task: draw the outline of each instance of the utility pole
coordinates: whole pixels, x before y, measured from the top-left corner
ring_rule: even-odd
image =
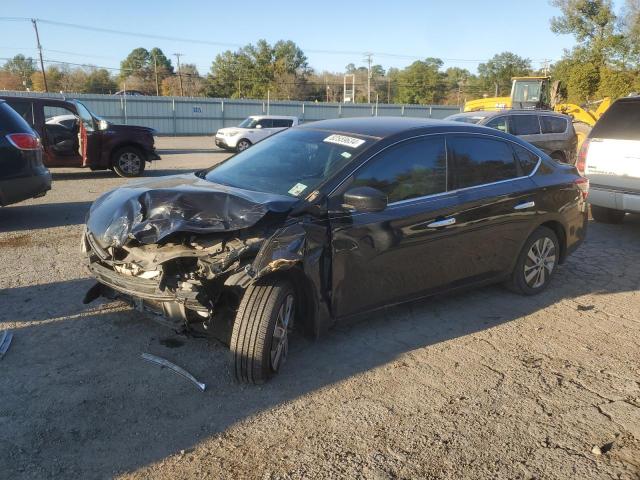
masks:
[[[177,60],[178,75],[179,79],[180,92],[180,96],[184,96],[182,79],[181,75],[180,62],[180,57],[184,55],[185,54],[179,53],[175,53],[172,55],[176,56]]]
[[[36,19],[31,19],[35,31],[37,43],[37,48],[39,52],[39,57],[44,86],[45,88],[45,92],[48,92],[48,88],[46,76],[43,61],[42,51],[42,47],[40,43],[38,28]]]
[[[367,103],[370,104],[371,102],[371,71],[372,57],[372,53],[365,53],[366,60],[368,64],[368,68],[367,89]]]
[[[159,85],[158,80],[157,63],[156,56],[155,54],[153,55],[154,67],[155,82],[156,88],[156,96],[159,96]]]
[[[542,63],[542,69],[545,77],[549,75],[550,65],[550,60],[548,59],[544,59]]]

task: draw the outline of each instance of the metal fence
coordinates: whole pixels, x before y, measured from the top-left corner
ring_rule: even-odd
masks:
[[[440,119],[460,111],[460,107],[439,105],[355,104],[325,103],[292,101],[272,101],[181,97],[125,96],[90,94],[53,94],[37,93],[38,96],[63,99],[78,99],[97,115],[115,123],[147,126],[153,128],[161,135],[203,135],[215,133],[218,128],[236,125],[248,116],[262,114],[297,116],[304,122],[326,119],[349,117],[376,116],[397,116]],[[0,95],[33,96],[33,92],[0,91]]]

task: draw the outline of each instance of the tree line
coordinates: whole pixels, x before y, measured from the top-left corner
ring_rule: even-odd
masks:
[[[113,93],[119,90],[137,90],[149,95],[197,96],[294,100],[342,102],[345,73],[350,85],[355,84],[355,102],[366,102],[370,92],[372,102],[412,104],[461,104],[468,100],[485,96],[509,95],[512,77],[518,76],[550,74],[553,80],[560,80],[564,87],[560,93],[569,101],[579,103],[608,96],[619,97],[640,90],[640,0],[627,0],[622,9],[616,13],[611,0],[550,0],[560,13],[549,22],[554,33],[573,35],[577,43],[572,49],[565,51],[562,59],[543,68],[534,68],[530,59],[505,51],[478,65],[476,73],[457,67],[444,68],[444,61],[434,57],[417,60],[404,68],[385,68],[377,63],[370,66],[350,64],[341,72],[317,71],[311,68],[302,49],[292,41],[283,40],[270,44],[264,40],[216,55],[207,74],[202,76],[194,64],[182,63],[179,68],[158,48],[135,48],[121,63],[117,74],[100,67],[77,67],[66,65],[49,65],[46,70],[47,83],[50,91],[85,93]],[[44,91],[44,82],[33,58],[17,55],[0,67],[0,89]]]

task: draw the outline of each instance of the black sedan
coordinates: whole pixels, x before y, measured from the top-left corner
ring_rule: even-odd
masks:
[[[280,369],[287,355],[289,333],[295,324],[316,335],[344,317],[470,285],[504,282],[512,289],[528,296],[545,290],[561,262],[583,241],[586,233],[588,182],[571,166],[558,163],[534,147],[513,136],[488,128],[451,122],[390,118],[362,118],[320,121],[286,130],[210,169],[194,173],[139,181],[104,194],[91,208],[83,241],[89,268],[99,282],[86,293],[86,303],[100,297],[125,299],[140,308],[160,314],[173,328],[210,330],[228,321],[231,326],[230,342],[238,380],[256,383],[264,381]]]
[[[22,201],[30,198],[43,196],[51,187],[51,175],[43,163],[43,151],[39,138],[23,118],[2,100],[0,100],[0,206],[4,206]]]

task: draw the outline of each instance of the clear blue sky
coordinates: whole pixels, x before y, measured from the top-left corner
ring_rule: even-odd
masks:
[[[125,1],[3,0],[0,17],[33,17],[49,20],[138,33],[186,38],[231,44],[246,44],[264,38],[271,43],[283,38],[293,40],[306,52],[311,66],[318,70],[341,71],[347,63],[363,64],[363,55],[356,52],[376,52],[422,58],[431,56],[445,59],[445,66],[461,66],[475,71],[477,64],[500,52],[508,50],[531,59],[535,68],[544,59],[559,60],[564,49],[573,46],[572,36],[552,34],[549,27],[550,18],[558,13],[546,0],[469,0],[447,1],[438,0],[352,1],[324,0],[315,2],[282,0],[260,1],[131,0]],[[170,40],[160,40],[80,30],[42,23],[39,27],[45,58],[117,68],[121,59],[135,47],[159,47],[168,55],[175,52],[184,53],[182,61],[196,64],[201,73],[207,73],[214,56],[227,47]],[[18,53],[36,56],[33,28],[29,22],[0,21],[0,57],[10,57]],[[374,62],[386,67],[404,67],[415,59],[374,54]],[[322,51],[346,51],[354,53],[322,53]]]

